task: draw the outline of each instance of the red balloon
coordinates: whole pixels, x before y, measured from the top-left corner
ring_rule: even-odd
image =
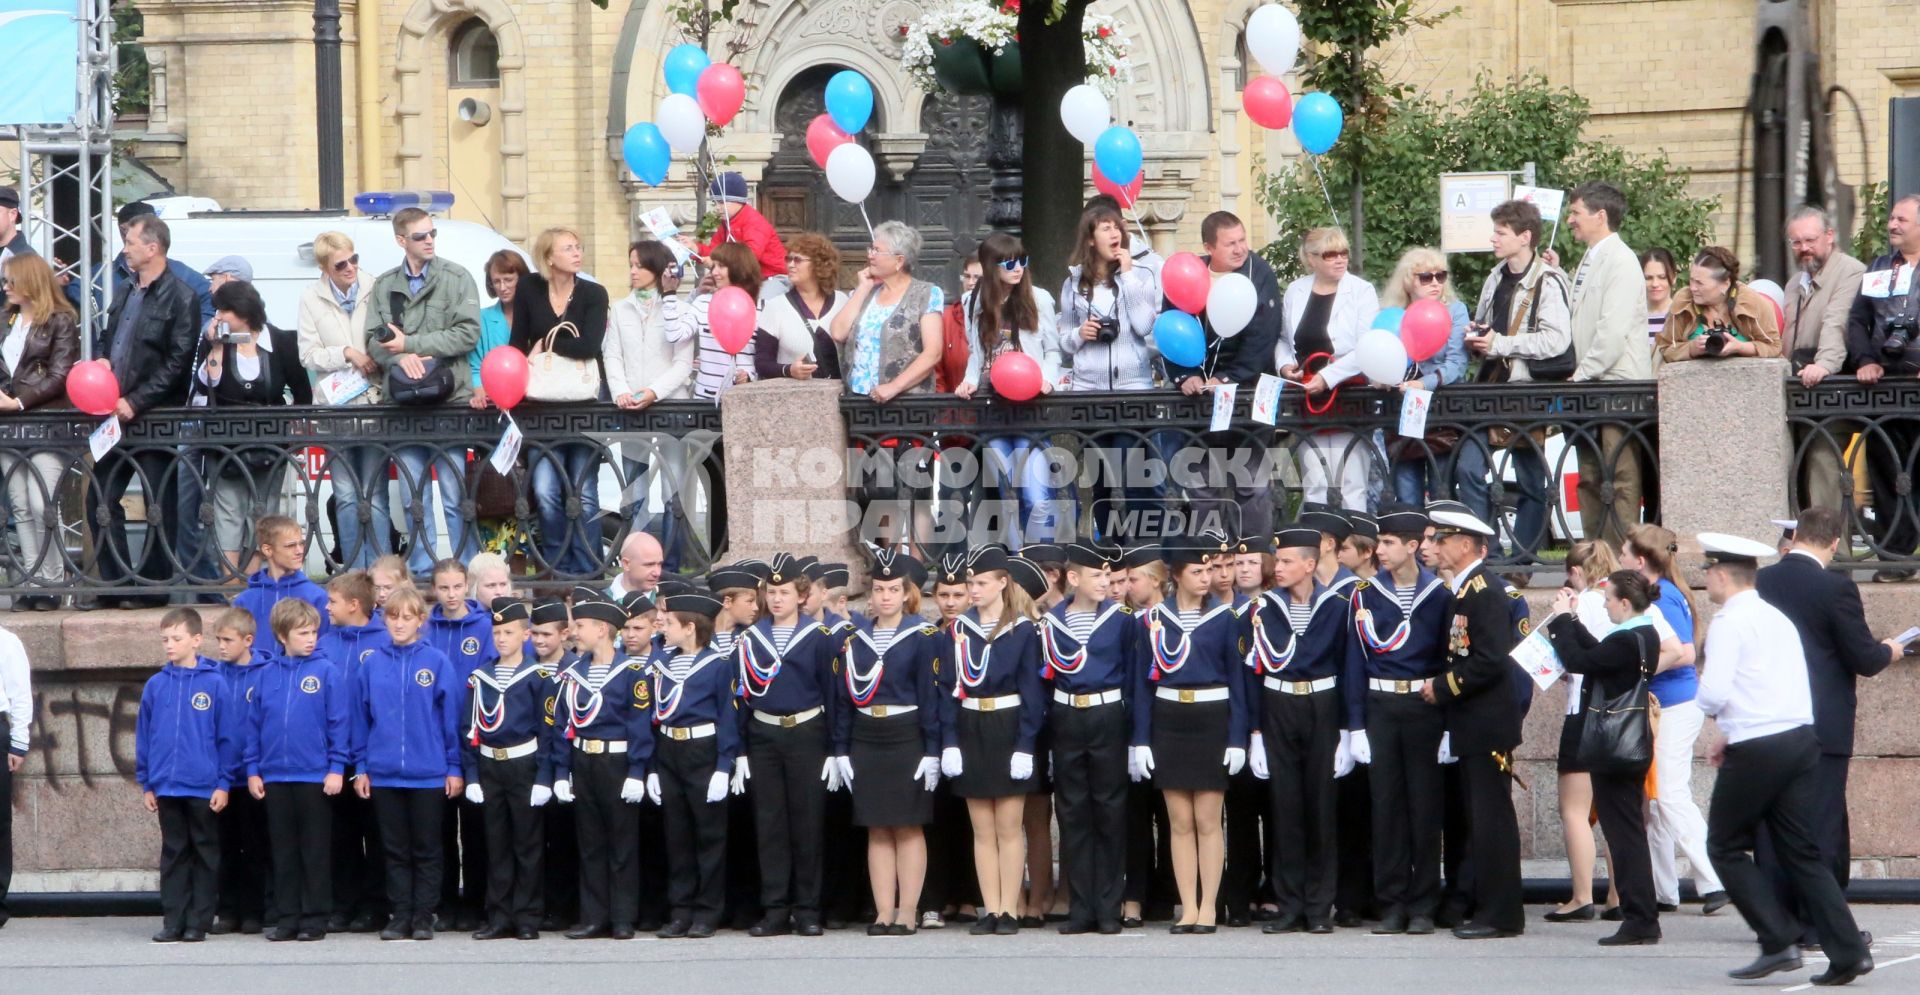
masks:
[[[1130,183],[1123,187],[1115,183],[1105,176],[1096,163],[1093,167],[1093,184],[1097,191],[1114,197],[1124,206],[1130,208],[1136,204],[1144,183],[1144,171],[1138,173]]]
[[[713,295],[708,308],[709,326],[717,343],[730,355],[738,355],[751,340],[757,325],[757,310],[753,298],[743,289],[731,286],[721,289]]]
[[[851,136],[834,124],[830,115],[822,113],[814,118],[807,127],[806,142],[810,156],[819,167],[824,169],[829,156],[836,147],[853,141]]]
[[[1786,328],[1786,323],[1783,309],[1779,303],[1774,301],[1770,297],[1766,299],[1771,306],[1776,316],[1776,328],[1782,330]]]
[[[1027,401],[1041,394],[1043,375],[1039,363],[1030,356],[1022,352],[1007,352],[993,360],[990,372],[990,381],[997,395],[1010,401]]]
[[[1400,337],[1409,359],[1415,362],[1425,361],[1444,349],[1451,334],[1451,317],[1444,305],[1432,299],[1423,299],[1413,303],[1407,308],[1400,327]]]
[[[1292,99],[1288,90],[1280,80],[1267,76],[1259,76],[1249,81],[1242,94],[1242,104],[1249,118],[1262,127],[1271,130],[1286,129],[1290,124],[1292,112]]]
[[[120,387],[108,361],[102,359],[74,364],[65,380],[68,400],[79,410],[89,415],[102,416],[112,414],[121,398]]]
[[[1166,298],[1182,311],[1196,316],[1205,309],[1212,285],[1206,264],[1195,254],[1181,251],[1168,258],[1162,268],[1161,281]]]
[[[481,366],[481,380],[488,399],[502,410],[510,410],[525,397],[529,382],[530,371],[526,354],[509,345],[501,345],[489,350],[483,358]]]
[[[697,80],[696,93],[698,105],[712,124],[724,127],[730,122],[742,107],[744,100],[744,81],[740,72],[730,64],[714,63],[701,72]]]

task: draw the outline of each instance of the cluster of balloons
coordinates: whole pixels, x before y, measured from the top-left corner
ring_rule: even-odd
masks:
[[[1305,94],[1296,106],[1286,86],[1277,77],[1291,71],[1298,56],[1301,34],[1297,17],[1283,5],[1269,4],[1256,10],[1246,26],[1246,42],[1249,51],[1267,74],[1250,80],[1242,94],[1242,104],[1249,118],[1264,129],[1279,130],[1291,126],[1303,150],[1317,156],[1331,150],[1343,129],[1343,114],[1336,99],[1319,92]]]
[[[664,62],[663,73],[670,92],[658,105],[654,121],[635,124],[624,135],[623,154],[630,171],[650,187],[664,182],[673,153],[696,153],[705,138],[708,124],[723,127],[732,121],[744,104],[745,82],[738,69],[726,63],[714,63],[700,46],[682,43],[669,51]]]
[[[1249,325],[1258,307],[1258,294],[1251,280],[1241,273],[1229,273],[1215,280],[1199,257],[1191,252],[1180,252],[1168,258],[1162,268],[1161,279],[1164,294],[1177,310],[1165,312],[1156,320],[1154,331],[1156,346],[1168,361],[1180,366],[1199,367],[1205,356],[1205,333],[1197,317],[1204,312],[1215,335],[1223,340],[1236,336]]]
[[[1405,378],[1409,364],[1429,359],[1443,350],[1451,334],[1451,318],[1446,307],[1438,301],[1423,298],[1405,308],[1395,307],[1382,309],[1376,316],[1371,327],[1356,344],[1355,356],[1366,378],[1376,383],[1391,384],[1400,382]]]
[[[104,358],[76,363],[71,367],[66,383],[67,400],[76,408],[89,415],[104,416],[114,413],[121,398],[120,387],[108,361]]]
[[[853,135],[864,129],[871,119],[874,103],[873,87],[864,76],[852,70],[842,70],[829,79],[825,92],[826,113],[816,116],[807,127],[806,141],[810,156],[826,172],[830,187],[845,203],[856,204],[864,202],[872,191],[876,177],[876,169],[870,152],[854,140]]]
[[[1069,89],[1061,101],[1060,112],[1063,125],[1080,143],[1093,147],[1095,160],[1093,175],[1096,189],[1114,197],[1129,206],[1137,199],[1143,180],[1143,150],[1137,135],[1129,128],[1112,124],[1112,113],[1108,99],[1097,87],[1081,83]]]

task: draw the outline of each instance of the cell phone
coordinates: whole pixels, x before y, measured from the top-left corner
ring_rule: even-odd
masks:
[[[1920,626],[1911,627],[1894,638],[1894,641],[1899,643],[1904,646],[1913,643],[1916,639],[1920,639]]]

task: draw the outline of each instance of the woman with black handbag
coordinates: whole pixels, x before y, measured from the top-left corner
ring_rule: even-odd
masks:
[[[1554,615],[1547,623],[1547,635],[1567,672],[1585,677],[1576,758],[1591,778],[1595,806],[1612,855],[1613,873],[1625,920],[1617,932],[1598,941],[1603,946],[1654,944],[1661,938],[1652,879],[1651,860],[1644,824],[1645,780],[1653,755],[1652,706],[1646,683],[1658,660],[1660,637],[1645,611],[1652,599],[1652,585],[1637,572],[1620,570],[1606,577],[1606,610],[1615,627],[1602,639],[1596,639],[1577,618],[1574,594],[1564,589],[1553,603]]]
[[[311,393],[303,375],[293,384],[284,377],[262,299],[253,284],[237,280],[224,283],[211,295],[215,314],[202,347],[203,359],[195,374],[192,404],[213,408],[239,406],[283,406],[289,403],[287,394],[292,387],[296,403],[311,404]],[[214,534],[226,558],[225,578],[243,577],[249,525],[264,515],[276,513],[288,458],[285,446],[254,444],[235,447],[197,448],[200,459],[195,471],[212,502]],[[281,350],[293,348],[292,343],[282,341]]]

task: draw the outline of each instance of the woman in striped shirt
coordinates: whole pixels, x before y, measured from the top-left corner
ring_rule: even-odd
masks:
[[[742,243],[726,242],[714,247],[711,259],[711,268],[691,303],[691,309],[699,327],[695,362],[694,396],[704,399],[715,399],[730,387],[751,380],[754,366],[754,344],[751,337],[738,354],[729,354],[714,336],[709,320],[709,309],[714,296],[721,289],[738,286],[757,302],[763,278],[760,266],[752,251]]]

